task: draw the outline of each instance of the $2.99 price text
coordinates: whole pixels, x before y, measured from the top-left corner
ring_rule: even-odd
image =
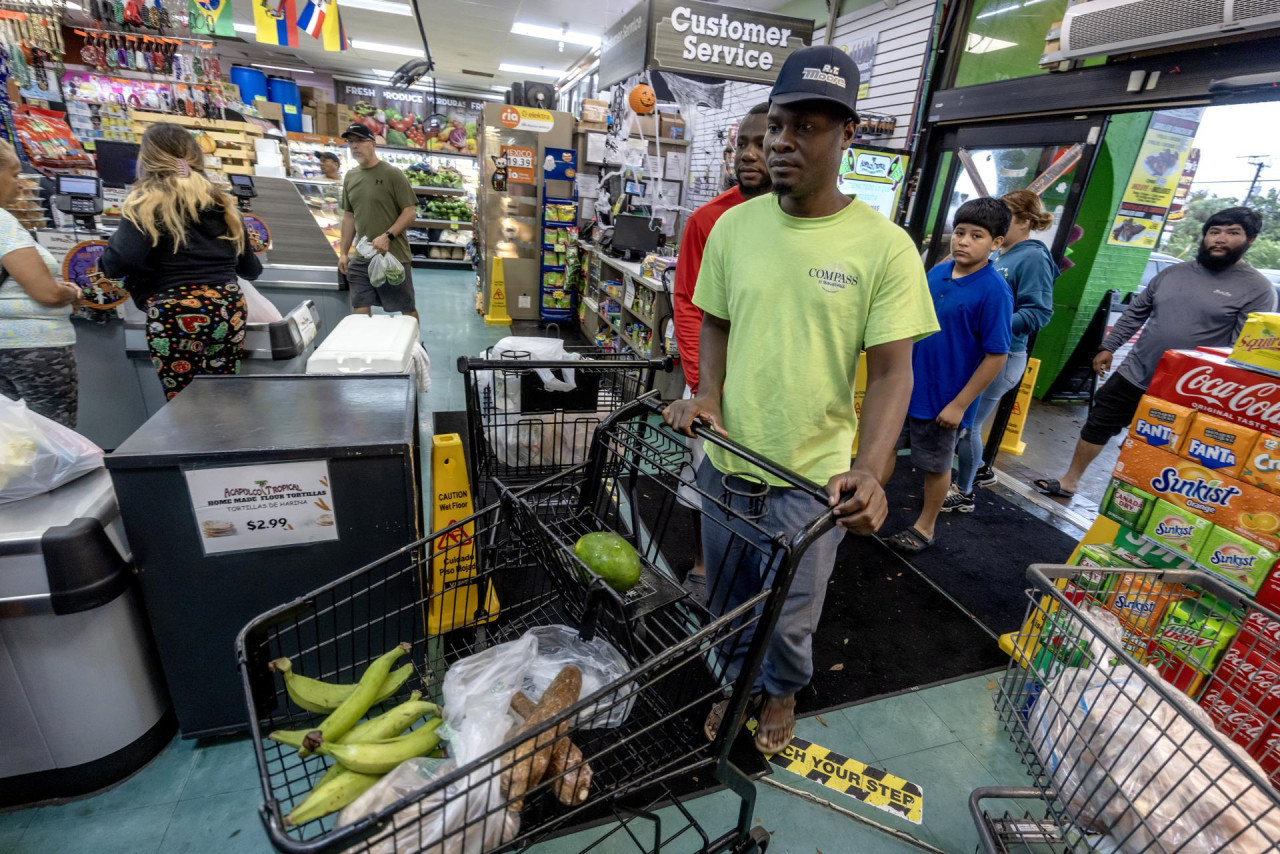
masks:
[[[280,517],[263,520],[252,520],[248,522],[246,526],[248,530],[253,531],[276,529],[283,529],[290,530],[292,529],[288,522],[287,518]]]

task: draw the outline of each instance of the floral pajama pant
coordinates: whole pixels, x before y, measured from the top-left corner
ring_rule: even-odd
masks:
[[[172,399],[198,375],[238,374],[247,318],[247,307],[239,286],[234,283],[215,285],[192,285],[173,288],[150,298],[147,303],[147,338],[152,358],[167,398]]]

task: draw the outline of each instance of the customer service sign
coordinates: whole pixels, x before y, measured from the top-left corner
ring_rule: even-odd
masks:
[[[783,62],[795,50],[811,44],[814,21],[740,9],[704,2],[680,2],[676,0],[653,0],[647,66],[650,70],[707,75],[724,79],[770,84],[774,81]]]

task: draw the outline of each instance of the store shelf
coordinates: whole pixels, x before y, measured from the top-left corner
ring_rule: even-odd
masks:
[[[414,186],[413,189],[416,194],[423,195],[450,196],[463,196],[468,192],[463,188],[438,187],[434,186]]]
[[[445,228],[452,229],[455,225],[457,229],[465,229],[469,230],[474,227],[470,222],[446,220],[432,220],[420,219],[413,222],[414,226],[432,228]]]
[[[413,259],[412,264],[415,268],[471,268],[471,263],[469,259]]]
[[[623,310],[651,329],[656,331],[655,324],[655,319],[651,316],[643,314],[633,309],[624,306]]]
[[[431,150],[409,146],[401,146],[386,144],[380,144],[375,147],[380,150],[403,152],[417,155],[447,157],[473,161],[478,159],[475,154],[460,153],[437,150]]]
[[[427,241],[409,240],[409,245],[414,246],[440,247],[455,248],[464,248],[462,244],[438,241]]]

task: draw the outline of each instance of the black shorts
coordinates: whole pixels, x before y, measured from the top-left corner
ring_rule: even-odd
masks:
[[[352,259],[348,265],[347,280],[350,293],[350,303],[352,308],[379,306],[387,312],[416,312],[415,294],[413,286],[411,262],[402,262],[405,268],[405,281],[397,286],[386,284],[376,288],[370,284],[367,262]]]
[[[911,464],[922,471],[932,473],[941,473],[951,471],[958,440],[958,430],[943,428],[933,419],[923,419],[908,417],[904,425],[897,444],[898,449],[909,448]]]
[[[1146,391],[1126,379],[1117,371],[1111,375],[1095,394],[1093,403],[1080,435],[1082,440],[1095,445],[1105,445],[1109,440],[1128,428]]]

